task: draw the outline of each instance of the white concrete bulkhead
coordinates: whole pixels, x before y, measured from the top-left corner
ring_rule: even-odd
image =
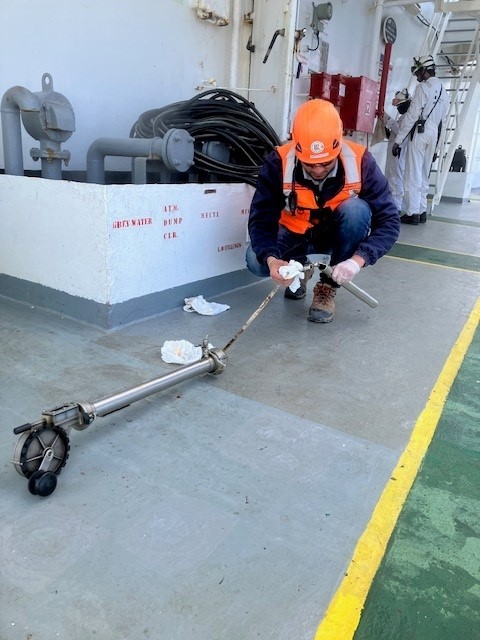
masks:
[[[248,210],[253,191],[249,185],[198,184],[186,185],[161,184],[147,185],[100,185],[4,175],[0,178],[0,196],[3,212],[0,223],[0,250],[3,264],[0,279],[0,294],[27,302],[108,328],[154,315],[181,304],[186,295],[212,295],[252,281],[245,267]]]

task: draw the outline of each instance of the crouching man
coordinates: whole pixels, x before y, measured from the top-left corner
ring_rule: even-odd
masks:
[[[343,126],[336,108],[328,101],[314,98],[300,106],[293,121],[292,140],[278,147],[268,155],[260,171],[250,210],[248,226],[251,243],[248,248],[246,258],[248,269],[258,277],[268,277],[285,286],[285,297],[296,301],[306,296],[306,284],[314,269],[307,270],[300,287],[294,293],[289,287],[293,280],[285,280],[278,270],[292,260],[308,266],[308,254],[329,254],[333,271],[331,279],[322,272],[319,281],[314,287],[313,301],[308,311],[308,320],[318,323],[331,322],[334,314],[336,289],[342,284],[350,282],[362,267],[372,265],[390,249],[398,238],[400,226],[398,211],[390,191],[387,180],[373,157],[364,146],[343,139]]]

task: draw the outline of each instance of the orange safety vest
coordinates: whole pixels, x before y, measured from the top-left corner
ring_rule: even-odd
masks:
[[[310,222],[311,210],[319,210],[316,202],[314,192],[307,186],[295,183],[296,207],[292,212],[288,207],[289,197],[292,191],[292,187],[295,164],[295,151],[293,141],[276,148],[282,161],[283,173],[283,190],[286,200],[286,205],[281,214],[280,223],[294,233],[303,234],[314,226],[315,222]],[[345,182],[341,191],[331,199],[326,201],[324,207],[328,207],[333,210],[342,202],[351,197],[357,197],[362,185],[361,180],[361,160],[367,148],[357,143],[343,141],[341,153],[339,157],[345,170]]]

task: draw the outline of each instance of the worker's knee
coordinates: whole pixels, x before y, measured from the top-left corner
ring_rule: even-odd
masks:
[[[343,234],[352,235],[361,239],[367,236],[371,223],[371,210],[367,202],[357,197],[358,198],[350,198],[342,202],[335,210],[335,216]]]
[[[256,255],[253,251],[250,244],[246,252],[246,262],[248,270],[256,276],[259,277],[268,277],[270,274],[269,268],[265,265],[261,264],[258,260]]]

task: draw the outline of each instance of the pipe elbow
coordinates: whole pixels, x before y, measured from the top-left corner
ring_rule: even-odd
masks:
[[[41,102],[37,95],[36,95],[23,86],[14,86],[6,91],[3,96],[0,107],[0,111],[3,113],[14,113],[20,111],[37,112],[41,112]]]

